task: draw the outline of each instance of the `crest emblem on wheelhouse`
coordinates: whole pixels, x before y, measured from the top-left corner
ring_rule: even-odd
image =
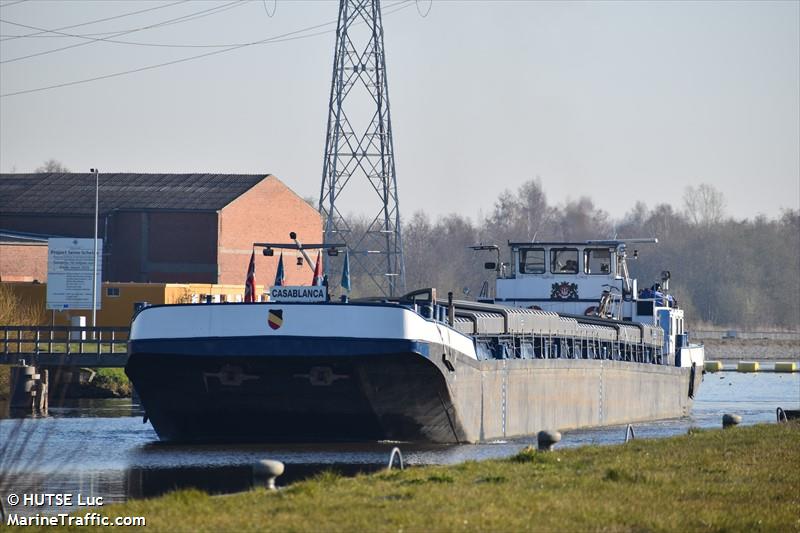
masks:
[[[283,310],[270,310],[268,313],[267,321],[270,328],[274,330],[278,329],[282,326],[283,322]]]
[[[553,283],[551,290],[551,299],[562,299],[560,300],[578,299],[578,287],[576,283],[565,282]]]

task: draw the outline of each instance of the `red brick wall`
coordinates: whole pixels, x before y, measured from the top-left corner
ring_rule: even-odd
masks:
[[[220,211],[220,225],[218,258],[220,270],[219,283],[228,284],[242,284],[245,280],[253,242],[291,243],[289,232],[296,232],[299,240],[304,243],[322,243],[322,221],[318,212],[273,175],[269,176]],[[298,266],[295,261],[300,254],[293,250],[283,252],[287,285],[310,285],[313,277],[313,271],[306,265]],[[256,282],[268,287],[273,284],[277,268],[279,251],[272,257],[262,256],[259,248],[256,252]],[[313,262],[317,252],[309,252]]]
[[[43,283],[47,281],[48,248],[46,243],[39,244],[0,243],[0,281],[6,282],[13,281],[32,281],[36,280]]]

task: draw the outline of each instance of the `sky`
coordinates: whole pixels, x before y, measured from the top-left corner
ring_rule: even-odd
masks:
[[[404,218],[422,209],[434,218],[454,212],[476,220],[490,213],[498,194],[539,177],[551,205],[559,205],[586,195],[614,217],[622,217],[639,200],[651,207],[664,202],[680,210],[685,187],[707,182],[724,193],[728,215],[738,219],[780,215],[782,208],[800,209],[800,2],[529,2],[421,0],[383,3],[385,43],[400,209]],[[273,173],[303,197],[319,198],[338,5],[336,1],[89,1],[1,0],[0,19],[0,172],[30,172],[52,157],[73,171],[133,172]],[[291,37],[124,75],[34,92],[24,91],[147,67],[221,50],[207,46],[254,42],[291,33]],[[342,197],[341,212],[372,214],[377,197],[355,187]],[[79,25],[59,31],[84,38],[44,33],[20,39],[15,36]],[[87,25],[83,23],[151,8],[158,9]]]

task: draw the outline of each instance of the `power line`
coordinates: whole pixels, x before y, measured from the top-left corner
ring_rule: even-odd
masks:
[[[245,4],[246,0],[234,0],[235,1],[219,6],[184,15],[158,23],[149,25],[144,27],[127,30],[113,34],[112,37],[116,37],[144,30],[192,20],[213,14]],[[98,39],[86,38],[90,40],[58,48],[0,61],[0,64],[9,63],[53,53],[86,45],[107,39]],[[0,22],[32,29],[41,29],[1,19]]]
[[[238,44],[222,50],[217,50],[166,62],[90,78],[8,93],[0,94],[0,98],[14,96],[70,86],[92,82],[160,68],[224,53],[251,46],[296,40],[313,37],[333,32],[336,30],[328,30],[320,31],[306,35],[296,35],[334,24],[338,21],[334,20],[313,26],[253,42]],[[385,15],[393,14],[412,5],[411,0],[401,0],[387,8]]]
[[[166,8],[190,1],[188,0],[180,0],[169,4],[158,6],[104,18],[57,28],[49,30],[43,30],[24,35],[5,36],[0,41],[14,40],[14,39],[38,36],[52,32],[79,27],[122,18],[129,16]]]
[[[176,48],[224,48],[236,46],[243,44],[250,44],[250,42],[241,43],[209,44],[185,44],[163,43],[158,43],[131,41],[118,40],[110,38],[93,38],[86,35],[64,33],[54,29],[43,31],[56,33],[50,37],[64,37],[85,39],[89,41],[100,41],[108,43],[149,47]],[[6,22],[10,24],[31,29],[38,29],[37,27],[11,22],[0,19],[0,22]],[[11,62],[21,58],[4,61],[0,61],[0,63]]]
[[[0,4],[0,8],[4,8],[7,7],[21,3],[28,1],[29,0],[18,0],[10,2],[4,4]]]

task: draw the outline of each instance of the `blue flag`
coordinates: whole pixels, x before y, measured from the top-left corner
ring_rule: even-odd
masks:
[[[351,291],[350,271],[349,255],[349,251],[346,250],[344,262],[343,269],[342,273],[341,286],[348,291]]]
[[[283,259],[283,255],[281,251],[275,279],[274,286],[283,286],[285,281],[285,277]]]

